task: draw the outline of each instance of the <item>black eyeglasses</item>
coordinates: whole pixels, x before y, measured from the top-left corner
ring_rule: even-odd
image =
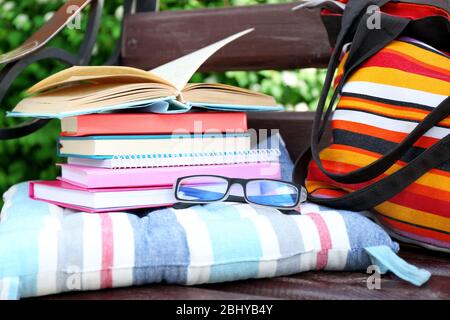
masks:
[[[242,179],[211,175],[195,175],[178,178],[174,188],[175,197],[180,203],[176,204],[174,208],[185,208],[197,204],[225,201],[240,202],[245,202],[261,206],[271,207],[283,210],[292,210],[297,208],[300,202],[306,201],[306,190],[300,186],[286,181],[270,179]],[[232,186],[237,184],[242,186],[241,195],[230,195]]]

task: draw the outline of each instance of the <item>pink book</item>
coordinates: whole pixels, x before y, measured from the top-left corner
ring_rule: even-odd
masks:
[[[217,165],[195,166],[162,167],[146,168],[122,169],[114,169],[91,167],[67,164],[58,164],[62,167],[60,180],[85,188],[106,188],[129,187],[154,186],[162,186],[173,185],[179,177],[194,175],[219,175],[231,178],[238,178],[249,179],[253,178],[280,179],[281,175],[280,170],[280,166],[278,162],[261,162],[259,163],[248,163]]]
[[[119,211],[142,208],[154,207],[169,206],[176,202],[172,186],[158,187],[123,188],[103,189],[87,189],[80,187],[58,180],[52,181],[40,181],[30,182],[29,189],[29,194],[32,199],[45,201],[60,206],[86,212],[106,212]]]

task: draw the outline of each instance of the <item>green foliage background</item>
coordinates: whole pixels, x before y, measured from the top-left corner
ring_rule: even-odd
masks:
[[[198,82],[203,81],[220,82],[258,90],[272,95],[289,110],[301,111],[315,108],[325,74],[323,70],[304,69],[293,71],[285,71],[235,72],[196,74],[193,81]],[[58,160],[56,156],[56,140],[59,130],[59,122],[54,119],[51,123],[36,133],[20,139],[0,142],[0,195],[10,186],[20,181],[35,179],[54,179],[58,172],[54,164]],[[63,4],[64,0],[22,0],[10,1],[0,0],[0,54],[9,51],[17,47],[50,18],[52,13]],[[11,110],[24,96],[24,90],[47,76],[64,68],[63,64],[47,60],[30,65],[13,84],[4,100],[0,103],[0,127],[7,127],[19,122],[15,119],[5,117],[5,110]],[[106,0],[101,23],[101,27],[91,65],[102,65],[111,54],[120,35],[120,23],[123,11],[122,0]],[[193,9],[197,8],[248,5],[263,3],[289,2],[281,0],[161,0],[160,10]],[[60,47],[76,52],[84,34],[84,26],[87,20],[85,13],[82,17],[83,30],[65,29],[50,43],[51,46]]]

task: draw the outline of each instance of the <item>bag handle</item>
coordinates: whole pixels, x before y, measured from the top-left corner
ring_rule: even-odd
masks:
[[[335,181],[345,183],[356,183],[370,180],[378,176],[394,164],[423,134],[448,116],[450,108],[444,104],[434,109],[401,143],[379,159],[367,166],[346,174],[334,174],[326,171],[321,162],[318,149],[319,143],[330,117],[333,104],[345,81],[354,69],[373,54],[395,38],[405,29],[409,22],[409,20],[402,18],[382,15],[382,24],[384,28],[383,32],[377,32],[369,31],[365,24],[368,19],[361,19],[353,40],[352,47],[349,53],[347,61],[344,67],[345,72],[335,92],[329,105],[320,129],[314,125],[311,143],[311,151],[307,151],[302,155],[308,160],[312,157],[316,162],[322,172]],[[317,109],[316,119],[321,117],[324,107],[321,100]],[[325,98],[328,93],[331,81],[329,82],[322,93]],[[345,9],[354,10],[351,4]],[[306,167],[299,164],[300,167]]]
[[[380,158],[374,162],[363,168],[358,169],[346,174],[334,174],[326,171],[321,162],[319,154],[319,146],[321,135],[319,132],[313,132],[313,138],[311,142],[312,156],[323,173],[324,173],[330,178],[338,182],[347,183],[356,183],[370,180],[378,176],[384,172],[396,162],[407,151],[412,147],[415,142],[423,136],[426,132],[448,116],[450,112],[450,107],[445,104],[440,104],[429,113],[407,136],[401,143]],[[368,58],[371,54],[370,49],[374,44],[370,43],[378,40],[373,36],[369,36],[363,32],[357,32],[355,36],[354,45],[359,44],[356,51],[351,51],[348,56],[350,67],[347,67],[345,74],[341,79],[340,83],[335,93],[339,93],[343,85],[349,76],[357,66]],[[391,25],[391,30],[396,28],[396,32],[388,36],[393,36],[400,33],[406,26],[408,22],[400,18]],[[383,34],[383,41],[378,42],[375,48],[382,46],[391,38]],[[326,125],[329,120],[330,112],[327,112],[325,121],[323,125]],[[364,43],[362,39],[369,38],[369,43]],[[382,23],[386,24],[386,20]],[[332,109],[330,107],[327,111]]]
[[[430,128],[447,116],[450,109],[450,102],[448,98],[441,103],[402,143],[380,160],[368,168],[364,168],[353,175],[335,175],[328,172],[322,166],[319,155],[318,146],[330,117],[333,105],[347,77],[356,67],[380,49],[399,36],[409,23],[408,19],[390,16],[381,14],[383,29],[369,31],[373,34],[368,36],[368,27],[361,25],[368,20],[361,17],[344,69],[344,74],[329,103],[323,121],[322,117],[325,105],[325,101],[331,86],[331,78],[337,66],[338,55],[342,49],[346,35],[345,33],[350,31],[351,25],[348,21],[348,15],[344,12],[342,26],[348,27],[339,34],[336,47],[329,64],[327,74],[314,121],[310,148],[306,149],[296,162],[294,167],[293,180],[298,183],[305,184],[308,163],[313,158],[322,172],[333,179],[337,176],[336,181],[345,182],[349,181],[356,182],[369,180],[379,175],[397,161],[406,150]],[[417,157],[404,168],[368,187],[354,192],[345,196],[336,198],[319,198],[309,195],[310,200],[321,204],[359,211],[371,208],[387,200],[404,189],[422,175],[431,169],[450,158],[449,142],[447,137]],[[352,11],[350,16],[355,20],[353,2],[348,2],[346,9]],[[396,179],[403,179],[400,183]]]
[[[329,63],[324,85],[318,104],[313,124],[312,134],[310,147],[306,149],[303,153],[297,160],[294,168],[293,179],[296,183],[304,184],[308,164],[312,158],[317,162],[320,168],[329,177],[344,182],[358,180],[351,176],[348,178],[344,175],[334,175],[326,171],[322,166],[319,155],[319,145],[331,116],[333,106],[346,80],[354,69],[386,45],[399,36],[409,23],[408,19],[381,14],[381,24],[385,28],[369,30],[366,25],[368,15],[363,13],[356,27],[355,27],[347,20],[352,19],[357,20],[355,12],[363,12],[362,2],[356,2],[357,8],[353,7],[355,3],[350,1],[347,6],[342,19],[342,29]],[[352,33],[352,28],[357,30],[346,62],[344,66],[344,73],[340,82],[334,92],[325,112],[324,119],[322,120],[324,112],[326,100],[330,89],[334,73],[339,63],[339,57],[348,33]],[[374,164],[375,167],[380,167],[378,171],[385,171],[382,166],[387,166],[383,162],[388,160],[384,160],[381,164]],[[357,173],[357,179],[368,173],[362,170]],[[379,5],[388,1],[380,1]],[[418,131],[425,130],[419,128]],[[402,150],[407,148],[402,146]]]
[[[413,160],[404,167],[387,177],[378,181],[367,187],[350,193],[342,197],[330,198],[320,198],[308,195],[308,199],[313,202],[320,204],[347,210],[360,211],[370,209],[383,202],[388,200],[403,190],[418,179],[425,173],[450,159],[450,135],[447,136],[435,144]],[[448,98],[444,101],[450,106],[450,99]]]

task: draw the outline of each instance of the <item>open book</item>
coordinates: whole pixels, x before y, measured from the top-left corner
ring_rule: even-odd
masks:
[[[129,67],[109,66],[78,66],[67,69],[53,75],[39,82],[28,90],[29,97],[22,100],[8,115],[19,117],[61,118],[83,114],[107,112],[114,110],[132,108],[144,108],[148,111],[162,113],[186,112],[193,107],[200,107],[215,110],[238,111],[273,111],[282,110],[273,97],[253,91],[223,84],[205,83],[188,83],[191,77],[206,60],[219,49],[234,40],[254,30],[248,29],[149,71]]]

